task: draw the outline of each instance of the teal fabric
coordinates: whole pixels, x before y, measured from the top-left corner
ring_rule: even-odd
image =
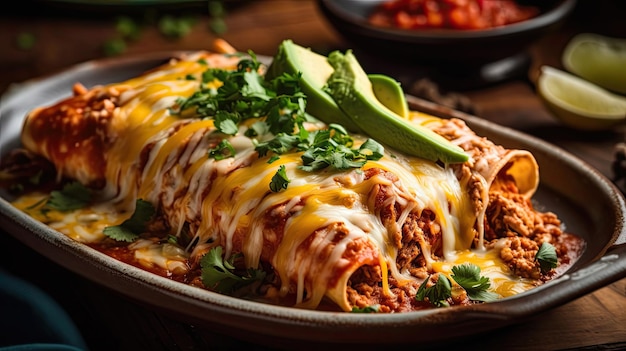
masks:
[[[78,329],[66,312],[48,295],[35,286],[4,271],[0,270],[0,332],[0,351],[13,350],[65,350],[72,351],[87,350],[86,344]]]
[[[0,351],[83,351],[84,349],[69,345],[59,344],[50,344],[37,343],[33,344],[24,344],[4,347],[0,347]]]

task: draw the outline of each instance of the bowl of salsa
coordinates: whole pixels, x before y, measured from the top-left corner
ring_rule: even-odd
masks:
[[[319,9],[333,27],[351,44],[377,55],[395,58],[403,58],[416,62],[443,64],[453,68],[457,66],[478,66],[510,57],[524,51],[533,43],[545,35],[559,28],[575,6],[576,0],[394,0],[318,0]]]

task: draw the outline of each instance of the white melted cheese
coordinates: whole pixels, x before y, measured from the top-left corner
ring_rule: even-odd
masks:
[[[393,181],[378,175],[365,179],[362,171],[352,170],[339,173],[327,171],[308,173],[296,168],[301,162],[299,153],[283,155],[271,164],[266,157],[259,159],[251,140],[240,135],[231,140],[237,152],[235,157],[217,161],[207,156],[214,128],[212,120],[182,119],[169,113],[177,98],[190,96],[198,86],[198,82],[180,78],[190,74],[197,74],[207,67],[196,62],[182,62],[123,83],[131,88],[125,91],[110,131],[115,142],[107,154],[107,183],[103,196],[107,204],[44,220],[52,227],[81,242],[96,242],[102,239],[104,227],[120,223],[131,214],[136,200],[143,199],[162,206],[175,233],[179,235],[185,223],[189,223],[199,243],[191,253],[173,253],[157,243],[140,241],[133,244],[136,259],[148,265],[155,265],[175,273],[186,272],[185,259],[205,251],[205,242],[214,241],[223,246],[226,257],[232,255],[236,247],[241,249],[248,267],[258,268],[265,242],[279,242],[270,262],[282,280],[281,295],[295,292],[298,305],[314,308],[325,295],[345,309],[350,308],[345,300],[347,278],[359,267],[342,257],[350,243],[360,240],[373,244],[378,253],[366,264],[380,264],[384,274],[383,287],[386,294],[391,294],[386,271],[400,284],[418,279],[399,269],[395,263],[398,253],[394,240],[410,213],[419,213],[426,208],[433,211],[443,236],[443,261],[437,259],[429,243],[423,239],[419,244],[429,268],[445,272],[456,262],[468,260],[477,264],[502,287],[509,281],[496,255],[465,254],[473,239],[476,220],[465,184],[458,181],[452,170],[421,159],[388,154],[378,161],[368,161],[364,168],[379,168],[393,173],[398,179]],[[368,196],[378,184],[390,187],[389,204],[399,203],[402,212],[391,227],[385,227]],[[270,230],[264,230],[266,213],[279,209],[288,214],[282,239]],[[285,165],[290,183],[287,189],[274,194],[268,187],[280,165]],[[331,225],[342,222],[349,234],[339,238]],[[305,257],[298,249],[316,231]],[[328,283],[342,267],[347,269],[333,287]],[[37,200],[23,198],[15,205],[24,209]],[[221,66],[232,65],[232,60],[212,58]],[[295,291],[290,291],[292,282],[296,284]],[[321,267],[319,257],[326,257]],[[520,287],[514,284],[512,292]]]

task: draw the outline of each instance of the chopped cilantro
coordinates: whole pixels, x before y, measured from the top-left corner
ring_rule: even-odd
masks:
[[[280,164],[279,168],[275,174],[272,178],[272,179],[269,186],[271,191],[274,192],[278,192],[287,188],[290,181],[286,173],[285,166]]]
[[[236,135],[242,122],[252,119],[257,119],[248,125],[245,135],[251,138],[260,157],[270,155],[270,163],[276,160],[276,156],[292,151],[303,151],[301,170],[312,172],[328,167],[338,170],[362,167],[367,160],[377,160],[383,156],[384,150],[382,146],[373,140],[368,140],[357,149],[353,147],[354,141],[342,125],[330,124],[327,129],[310,132],[304,128],[304,123],[309,117],[305,114],[306,98],[300,87],[300,74],[285,73],[271,80],[266,80],[260,72],[260,64],[253,53],[249,51],[249,57],[240,60],[236,70],[227,70],[216,68],[208,68],[202,75],[202,83],[197,91],[189,97],[179,99],[171,110],[173,114],[180,114],[184,111],[191,110],[200,118],[212,118],[218,131],[228,136]],[[274,192],[287,188],[289,181],[283,168],[278,169],[270,184],[270,189]],[[209,156],[222,155],[226,149],[218,148],[210,151]],[[234,149],[228,149],[227,157],[234,156]],[[216,80],[222,84],[215,88]]]
[[[170,15],[165,15],[159,19],[158,24],[158,28],[161,34],[169,38],[181,38],[189,34],[196,23],[198,19],[191,17],[184,16],[182,17],[177,17]]]
[[[447,299],[451,297],[451,283],[449,279],[443,274],[439,274],[436,282],[434,285],[427,287],[427,284],[430,280],[430,275],[420,286],[416,294],[415,298],[419,301],[426,301],[426,299],[432,304],[437,307],[445,307],[449,306]]]
[[[203,284],[207,287],[218,292],[227,294],[252,283],[256,281],[262,281],[265,277],[265,272],[257,269],[248,269],[241,275],[236,272],[235,261],[242,254],[237,254],[232,256],[227,259],[223,259],[223,250],[221,245],[213,248],[201,258],[201,276]]]
[[[29,50],[33,48],[35,46],[36,42],[36,38],[34,34],[30,32],[20,32],[16,38],[16,43],[19,49],[25,50]]]
[[[210,16],[209,27],[212,32],[216,34],[224,34],[227,30],[227,26],[225,20],[226,11],[223,4],[221,0],[212,0],[208,2],[208,11]]]
[[[235,153],[235,149],[227,139],[223,139],[217,146],[209,151],[209,157],[213,158],[218,161],[227,158],[234,157]]]
[[[549,243],[543,242],[539,248],[535,256],[535,260],[539,262],[541,270],[544,273],[548,272],[552,269],[556,268],[558,264],[558,259],[555,247]]]
[[[373,305],[371,306],[366,306],[361,308],[356,306],[353,307],[351,311],[353,313],[376,313],[379,311],[380,307],[380,305]]]
[[[330,167],[340,170],[352,168],[359,168],[363,166],[367,160],[375,160],[380,159],[383,155],[383,147],[375,141],[369,139],[357,150],[350,148],[354,142],[342,126],[331,124],[327,130],[322,130],[313,132],[313,141],[302,157],[303,163],[299,168],[306,171],[314,171],[328,167]]]
[[[137,239],[141,233],[146,230],[146,226],[153,216],[155,212],[155,209],[151,203],[141,199],[137,199],[135,210],[131,217],[126,220],[121,224],[116,226],[111,226],[104,228],[103,233],[107,236],[117,241],[122,241],[131,242]]]
[[[127,16],[120,16],[116,18],[116,23],[115,25],[117,33],[124,39],[133,40],[133,41],[139,39],[141,32],[141,27],[136,21],[131,18]]]
[[[45,204],[45,207],[60,211],[69,211],[82,208],[88,204],[91,200],[92,193],[90,189],[75,180],[74,182],[68,183],[59,191],[52,191],[49,198]]]
[[[468,263],[452,267],[452,277],[459,285],[465,289],[470,299],[477,301],[482,301],[486,302],[498,300],[498,294],[487,291],[491,285],[489,278],[480,275],[480,269],[477,265]]]
[[[122,53],[127,50],[127,45],[125,40],[121,38],[115,38],[106,41],[103,46],[103,48],[105,55],[110,56],[114,56],[118,55]]]
[[[480,275],[480,268],[473,264],[469,263],[453,266],[451,278],[467,292],[468,296],[471,300],[487,302],[498,300],[499,295],[488,290],[491,284],[488,278]],[[450,306],[446,300],[452,296],[451,283],[449,279],[443,274],[439,274],[437,282],[434,285],[427,287],[430,277],[421,284],[418,290],[415,298],[419,301],[425,301],[426,299],[436,307]]]

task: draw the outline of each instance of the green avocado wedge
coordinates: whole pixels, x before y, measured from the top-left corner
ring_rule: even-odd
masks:
[[[442,162],[446,164],[464,162],[468,160],[468,156],[463,149],[451,143],[443,137],[424,127],[411,123],[383,105],[377,98],[373,90],[371,82],[354,55],[349,50],[344,54],[336,50],[329,55],[328,62],[334,69],[323,88],[333,99],[336,103],[364,133],[382,143],[386,144],[399,151],[436,162]]]
[[[266,73],[266,78],[273,79],[285,73],[295,74],[301,72],[301,77],[300,82],[302,90],[307,96],[307,101],[306,112],[318,119],[328,124],[333,123],[339,124],[351,132],[361,132],[358,127],[338,106],[331,96],[324,92],[323,88],[326,84],[327,80],[334,71],[333,67],[327,62],[327,57],[316,53],[310,49],[298,45],[289,40],[284,40],[281,44]]]
[[[388,76],[381,74],[368,74],[369,81],[371,83],[374,94],[378,101],[382,103],[386,107],[403,118],[407,118],[409,114],[409,108],[402,88],[399,82]]]

